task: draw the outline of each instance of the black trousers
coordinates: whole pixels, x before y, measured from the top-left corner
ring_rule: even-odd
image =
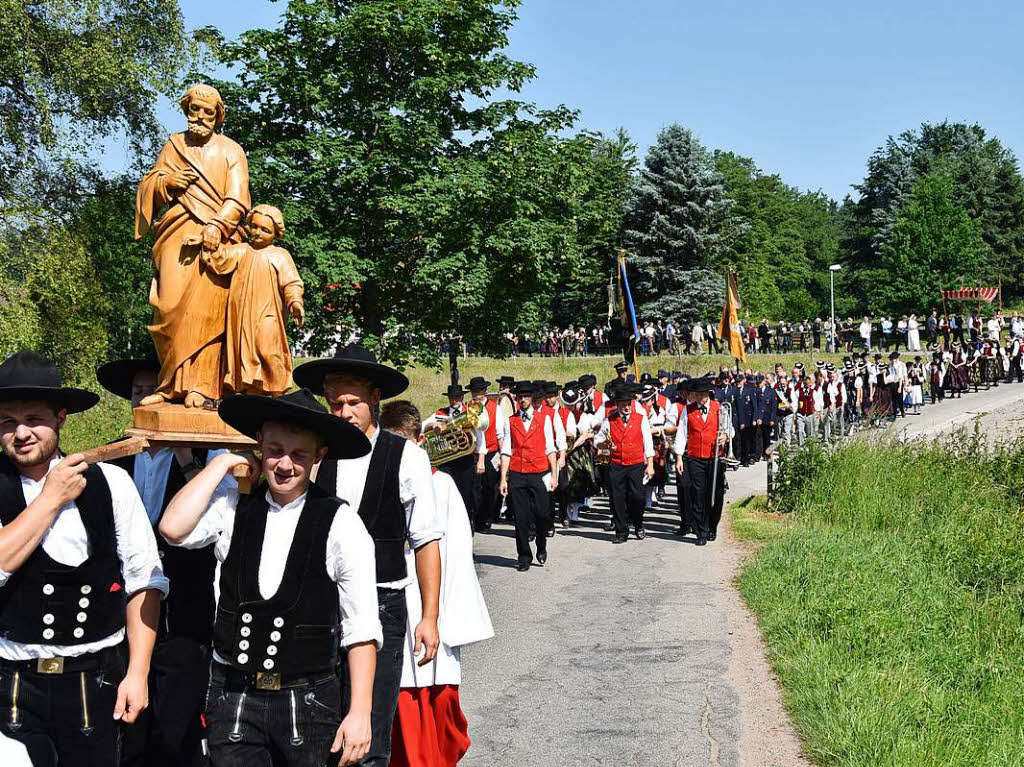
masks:
[[[477,518],[477,524],[491,524],[497,520],[501,507],[501,498],[499,485],[500,475],[498,470],[494,468],[493,460],[498,452],[489,452],[485,458],[485,472],[481,475],[475,475],[475,488],[476,494],[475,503]]]
[[[465,504],[471,526],[475,525],[476,515],[476,504],[475,487],[477,480],[476,470],[477,456],[473,455],[463,457],[442,465],[437,468],[452,477]]]
[[[558,483],[554,492],[550,493],[551,499],[551,519],[560,521],[567,518],[568,511],[568,507],[570,500],[568,486],[568,474],[567,467],[563,467],[559,472]]]
[[[905,416],[904,394],[899,391],[899,384],[889,384],[890,394],[892,401],[892,417],[896,417],[897,411],[900,415]]]
[[[520,561],[532,561],[533,555],[529,539],[532,524],[536,537],[537,553],[547,552],[547,532],[552,522],[547,488],[543,480],[544,474],[536,473],[522,473],[509,471],[508,476],[508,503],[513,515],[515,526],[517,556]]]
[[[1015,377],[1018,383],[1024,382],[1024,372],[1022,372],[1021,357],[1010,358],[1010,365],[1006,381],[1008,383],[1012,382]]]
[[[684,459],[684,471],[681,473],[676,472],[677,505],[680,517],[680,523],[683,528],[691,526],[692,519],[691,512],[691,492],[692,488],[689,474],[686,469],[685,457]]]
[[[756,451],[756,442],[759,441],[759,431],[757,426],[753,425],[748,425],[740,429],[739,433],[740,439],[740,458],[744,464],[756,459],[755,455]]]
[[[16,670],[6,664],[0,665],[0,726],[4,735],[23,744],[34,767],[110,767],[119,763],[122,725],[113,718],[118,686],[124,677],[125,665],[117,647],[97,653],[97,667],[89,671],[43,674],[30,670]]]
[[[643,529],[643,518],[645,503],[645,490],[643,482],[645,464],[621,465],[610,463],[609,470],[610,497],[614,498],[613,510],[616,536],[627,536],[631,524],[636,529]]]
[[[754,460],[759,460],[772,442],[775,429],[775,423],[764,421],[760,426],[756,427],[760,433],[760,439],[759,450]]]
[[[227,680],[223,666],[214,662],[211,670],[206,712],[211,762],[219,767],[252,767],[256,765],[273,765],[277,767],[317,767],[332,763],[330,749],[342,717],[341,695],[339,679],[332,671],[325,672],[305,686],[278,690],[261,690]],[[339,760],[335,754],[333,764]]]
[[[690,504],[691,516],[689,525],[699,537],[708,538],[716,531],[722,514],[721,502],[724,498],[724,464],[719,460],[719,475],[715,490],[715,499],[711,495],[712,489],[713,459],[689,457],[685,459],[687,473],[690,479]]]
[[[392,726],[397,706],[401,679],[407,619],[407,610],[404,590],[378,588],[379,619],[382,627],[383,643],[377,654],[377,664],[373,683],[371,717],[371,744],[368,752],[360,764],[366,767],[386,767],[390,763]],[[340,671],[342,698],[342,711],[347,712],[350,704],[351,690],[348,674],[347,658],[343,652]]]
[[[125,727],[120,767],[197,767],[202,764],[201,743],[204,733],[201,716],[207,690],[209,661],[209,653],[206,647],[189,638],[177,637],[158,642],[154,650],[149,678],[150,706],[142,712],[133,725]]]

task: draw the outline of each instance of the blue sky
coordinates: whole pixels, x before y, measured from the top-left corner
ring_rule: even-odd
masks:
[[[839,199],[863,176],[867,156],[892,133],[945,119],[980,123],[1019,155],[1024,149],[1024,80],[1019,55],[1024,3],[903,0],[846,2],[750,2],[671,0],[525,0],[511,37],[509,54],[537,66],[537,78],[523,94],[543,107],[563,103],[581,111],[580,126],[608,132],[623,125],[644,152],[662,126],[677,121],[692,129],[709,147],[729,149],[754,158],[758,166],[803,189],[820,189]],[[247,28],[274,25],[285,4],[259,0],[180,0],[190,28],[212,24],[230,38]],[[165,108],[168,129],[180,130],[179,117]]]

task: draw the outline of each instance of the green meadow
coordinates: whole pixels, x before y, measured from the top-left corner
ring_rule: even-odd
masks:
[[[755,542],[756,550],[737,582],[759,621],[791,715],[811,758],[818,764],[851,767],[935,767],[1024,764],[1024,476],[1024,442],[989,452],[968,434],[942,443],[919,445],[852,443],[830,455],[817,450],[791,458],[806,465],[783,467],[794,480],[772,514],[761,498],[733,507],[733,532]]]

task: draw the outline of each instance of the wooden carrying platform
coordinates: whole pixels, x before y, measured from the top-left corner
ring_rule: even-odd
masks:
[[[257,443],[224,423],[215,411],[187,408],[179,404],[163,404],[137,408],[133,411],[134,425],[125,430],[126,438],[109,444],[82,452],[89,464],[135,455],[150,447],[180,447],[236,450],[253,448]],[[238,481],[240,493],[250,493],[255,478],[251,477],[248,464],[234,467],[232,474]]]

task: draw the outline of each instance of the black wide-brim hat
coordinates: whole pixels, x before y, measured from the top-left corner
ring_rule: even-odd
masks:
[[[161,366],[158,360],[154,356],[145,358],[120,359],[105,363],[96,370],[96,376],[99,383],[105,390],[123,399],[131,399],[134,378],[141,372],[151,372],[159,376]]]
[[[521,381],[512,383],[511,392],[514,396],[536,396],[536,387],[532,381]]]
[[[69,413],[84,412],[99,402],[99,395],[89,390],[63,386],[61,377],[54,362],[31,350],[22,350],[7,358],[0,366],[0,402],[7,402],[17,400],[41,400],[49,402]]]
[[[218,414],[223,421],[245,435],[254,439],[267,421],[271,421],[302,426],[317,434],[328,448],[327,457],[334,459],[347,459],[363,457],[371,451],[370,442],[358,428],[328,412],[309,389],[301,389],[278,397],[239,394],[226,397],[218,406]]]
[[[462,386],[453,384],[448,386],[444,394],[449,397],[463,396],[468,392]]]
[[[686,388],[688,391],[699,392],[710,392],[715,388],[713,379],[709,376],[703,376],[703,377],[692,379],[687,383]]]
[[[315,394],[324,395],[324,380],[326,376],[336,373],[342,373],[369,380],[374,387],[380,389],[382,399],[391,398],[403,393],[409,386],[409,379],[397,370],[378,362],[374,354],[360,344],[350,343],[336,353],[334,357],[310,361],[296,367],[293,372],[293,378],[297,385],[310,390]]]
[[[561,399],[564,404],[569,407],[573,407],[585,398],[585,394],[578,381],[574,381],[565,384],[562,389],[561,395]]]
[[[476,391],[485,390],[491,386],[491,382],[480,376],[476,376],[471,378],[468,385],[469,391]]]

